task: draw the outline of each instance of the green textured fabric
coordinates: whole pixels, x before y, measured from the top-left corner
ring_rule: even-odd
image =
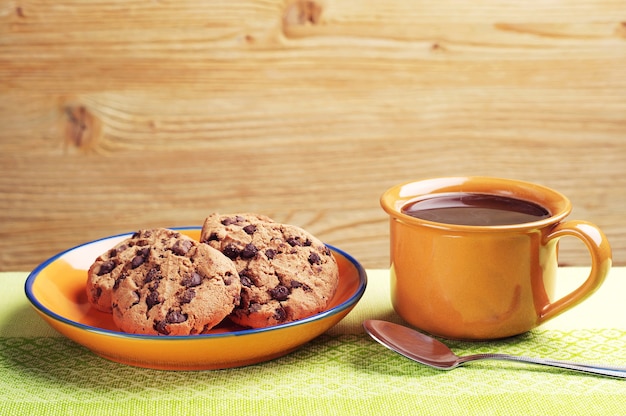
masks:
[[[273,361],[247,367],[214,371],[182,372],[141,369],[110,362],[54,332],[32,311],[23,293],[23,284],[27,273],[0,273],[0,287],[3,293],[0,305],[0,414],[86,415],[91,414],[299,414],[305,415],[410,414],[539,414],[626,415],[626,381],[578,374],[561,370],[513,363],[490,361],[472,363],[452,371],[439,371],[416,364],[384,348],[365,335],[360,326],[363,319],[372,318],[398,320],[390,308],[386,271],[368,271],[369,283],[366,294],[355,310],[333,329],[291,354]],[[562,328],[541,328],[511,339],[489,342],[446,342],[459,354],[494,351],[578,361],[626,364],[626,326],[575,328],[564,324]],[[626,269],[618,271],[626,277]]]

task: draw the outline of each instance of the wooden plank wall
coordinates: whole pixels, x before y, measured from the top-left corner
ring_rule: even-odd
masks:
[[[571,218],[591,220],[604,229],[613,247],[615,264],[626,265],[626,2],[622,0],[436,1],[410,0],[182,0],[101,0],[0,0],[0,270],[29,270],[54,253],[89,240],[145,227],[199,225],[210,212],[256,211],[306,228],[327,242],[350,252],[368,268],[388,267],[388,224],[377,200],[384,190],[395,183],[436,176],[494,175],[540,182],[568,194],[575,207]],[[587,265],[584,246],[575,242],[563,242],[561,263]]]

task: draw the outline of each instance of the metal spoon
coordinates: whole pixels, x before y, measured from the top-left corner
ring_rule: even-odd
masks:
[[[389,322],[378,320],[365,320],[363,325],[367,333],[376,341],[390,349],[412,360],[435,368],[447,370],[453,369],[468,362],[483,359],[504,360],[556,367],[574,371],[619,378],[626,378],[626,367],[607,366],[584,364],[573,362],[517,356],[502,354],[479,354],[461,357],[457,356],[443,343],[431,337],[409,328]]]

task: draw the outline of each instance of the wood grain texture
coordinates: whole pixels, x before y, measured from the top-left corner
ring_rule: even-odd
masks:
[[[92,239],[145,227],[199,225],[210,212],[256,211],[306,228],[327,242],[347,251],[369,268],[388,267],[388,224],[377,199],[386,188],[400,182],[435,176],[492,175],[525,179],[554,187],[569,196],[575,206],[571,218],[591,220],[604,230],[613,246],[614,264],[626,265],[626,3],[622,0],[568,0],[516,2],[443,0],[439,1],[283,1],[271,0],[197,1],[0,1],[0,270],[29,270],[54,253]],[[563,239],[560,262],[571,265],[586,265],[589,259],[582,244]]]

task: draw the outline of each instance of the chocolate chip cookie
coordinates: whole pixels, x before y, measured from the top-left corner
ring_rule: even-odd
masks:
[[[148,255],[150,247],[158,243],[163,247],[172,246],[183,237],[180,233],[164,228],[156,228],[158,229],[139,230],[129,237],[98,257],[88,270],[87,287],[87,295],[89,302],[99,310],[104,312],[111,313],[111,294],[114,283],[127,264],[131,264],[130,268],[136,268],[144,262]]]
[[[127,263],[122,267],[113,282],[111,296],[113,320],[123,332],[162,335],[189,335],[205,333],[231,313],[234,307],[239,303],[241,288],[240,280],[233,262],[209,245],[198,242],[180,234],[176,239],[160,240],[149,246],[145,252],[141,251],[141,258]]]
[[[255,328],[260,328],[297,320],[325,310],[337,288],[339,276],[337,263],[329,248],[311,234],[296,226],[278,223],[267,217],[255,214],[244,214],[228,215],[212,214],[205,220],[201,234],[201,241],[219,250],[234,262],[241,280],[242,287],[240,303],[233,311],[229,319],[240,325]]]

